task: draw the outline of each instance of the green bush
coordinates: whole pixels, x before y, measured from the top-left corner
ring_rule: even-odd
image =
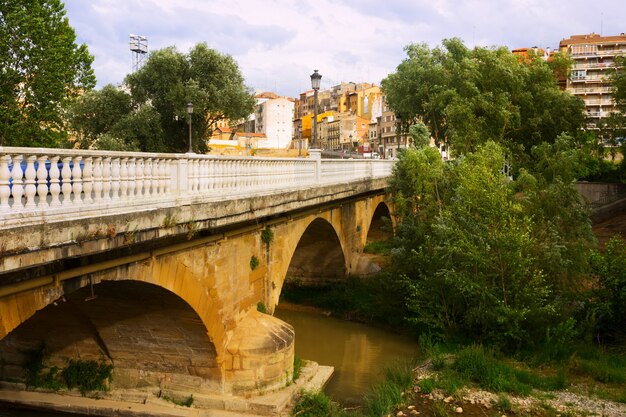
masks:
[[[420,389],[421,392],[425,394],[429,394],[433,392],[436,387],[436,383],[434,379],[430,378],[426,378],[421,380],[417,384]]]
[[[323,392],[320,391],[316,392],[303,392],[297,402],[292,411],[291,415],[301,417],[342,417],[347,415],[344,411]]]
[[[61,372],[61,378],[69,389],[78,388],[82,394],[91,391],[103,391],[107,390],[107,384],[111,379],[112,375],[113,365],[107,364],[101,361],[87,360],[87,361],[71,359],[68,364]]]

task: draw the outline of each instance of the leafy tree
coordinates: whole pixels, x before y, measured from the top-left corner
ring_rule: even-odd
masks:
[[[591,263],[593,271],[597,279],[597,287],[593,290],[591,308],[596,321],[596,331],[600,340],[607,341],[615,340],[626,337],[626,244],[620,236],[615,236],[608,242],[605,253],[594,251],[591,255]]]
[[[81,147],[110,150],[120,150],[152,152],[161,152],[167,149],[161,125],[161,117],[151,104],[145,104],[139,107],[134,104],[131,96],[126,92],[111,85],[107,85],[100,90],[91,91],[76,99],[70,109],[69,116],[70,124],[77,133]]]
[[[553,142],[560,133],[565,132],[575,135],[584,122],[584,105],[581,100],[558,89],[553,71],[563,71],[564,64],[553,67],[535,55],[523,61],[504,48],[476,48],[469,50],[460,39],[444,39],[442,47],[431,49],[425,44],[412,44],[406,47],[407,58],[397,66],[396,71],[383,80],[382,86],[390,107],[403,116],[403,120],[421,120],[427,125],[437,143],[448,143],[457,155],[474,151],[480,145],[492,140],[504,145],[508,152],[517,156],[516,161],[523,165],[529,160],[531,147],[544,142]]]
[[[543,339],[550,327],[567,318],[570,308],[567,295],[586,268],[586,254],[593,239],[587,213],[571,184],[581,158],[570,137],[563,136],[554,144],[535,148],[535,155],[549,161],[539,161],[532,171],[523,170],[515,180],[510,180],[503,172],[505,153],[501,146],[493,142],[478,146],[476,152],[466,154],[452,162],[444,164],[435,148],[410,149],[402,155],[395,168],[391,187],[397,199],[396,210],[401,217],[394,251],[396,270],[409,290],[405,302],[412,313],[407,319],[420,330],[439,333],[444,336],[470,337],[504,348],[515,349]]]
[[[193,103],[193,116],[192,124],[195,148],[201,150],[205,149],[205,141],[196,138],[204,139],[210,134],[216,122],[221,119],[239,120],[249,115],[253,111],[254,98],[246,87],[237,65],[231,56],[223,55],[216,51],[208,48],[205,43],[199,43],[186,55],[171,47],[152,52],[143,67],[134,73],[127,76],[126,81],[130,88],[133,99],[139,107],[150,104],[159,115],[163,137],[167,138],[165,145],[169,151],[186,151],[188,146],[188,131],[186,106],[188,102]]]
[[[70,108],[69,117],[71,126],[78,133],[78,137],[82,147],[87,148],[96,140],[99,135],[109,132],[115,124],[132,111],[132,105],[130,95],[110,84],[104,87],[100,90],[95,90],[87,92],[75,100]]]
[[[58,0],[5,0],[0,3],[0,145],[23,146],[59,146],[65,138],[63,114],[67,99],[93,87],[95,83],[95,77],[90,67],[93,60],[85,45],[75,45],[76,36],[66,17],[63,3]]]

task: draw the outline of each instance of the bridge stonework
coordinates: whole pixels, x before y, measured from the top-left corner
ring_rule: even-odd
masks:
[[[362,254],[375,212],[382,205],[390,213],[383,186],[353,186],[321,188],[314,199],[302,194],[289,197],[275,195],[261,204],[249,199],[231,210],[232,226],[222,219],[209,221],[201,213],[209,213],[215,219],[211,204],[181,207],[165,207],[149,214],[160,227],[132,232],[128,216],[120,219],[110,237],[94,235],[83,243],[74,241],[71,247],[48,244],[37,254],[12,251],[10,264],[20,266],[20,258],[48,261],[64,253],[73,254],[75,273],[62,278],[63,271],[52,270],[50,279],[33,277],[27,291],[15,283],[17,290],[0,292],[0,378],[24,377],[25,351],[35,349],[43,340],[50,355],[49,365],[61,366],[72,358],[103,359],[114,364],[114,387],[133,388],[148,386],[216,393],[253,394],[282,387],[292,380],[295,336],[292,326],[270,315],[276,307],[285,278],[333,280],[360,273],[363,265]],[[101,248],[128,242],[129,232],[139,242],[162,236],[180,236],[186,229],[188,237],[154,249],[118,253],[120,259],[89,258]],[[274,237],[268,242],[262,240],[263,229],[270,229]],[[262,303],[270,314],[257,311]],[[83,262],[76,254],[84,250]],[[16,240],[28,241],[30,234]],[[167,222],[177,216],[174,226]],[[222,233],[211,234],[221,226]]]

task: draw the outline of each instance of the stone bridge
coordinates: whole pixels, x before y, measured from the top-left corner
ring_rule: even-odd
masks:
[[[72,358],[104,360],[114,365],[114,387],[136,388],[149,386],[208,393],[249,395],[288,385],[293,373],[294,335],[292,327],[270,315],[278,302],[283,283],[290,278],[331,281],[367,271],[368,265],[362,253],[369,236],[380,233],[383,217],[392,218],[385,192],[392,161],[370,160],[322,160],[314,149],[310,158],[287,159],[181,154],[153,154],[0,147],[0,378],[24,379],[27,354],[45,345],[48,366],[63,366]]]

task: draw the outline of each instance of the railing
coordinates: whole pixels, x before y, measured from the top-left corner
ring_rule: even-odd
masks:
[[[311,158],[286,158],[230,157],[210,155],[139,153],[75,150],[0,147],[0,227],[4,220],[80,212],[95,215],[104,208],[122,212],[203,201],[217,201],[249,196],[270,194],[275,192],[390,176],[393,161],[377,160],[322,160],[318,150],[310,150]]]

